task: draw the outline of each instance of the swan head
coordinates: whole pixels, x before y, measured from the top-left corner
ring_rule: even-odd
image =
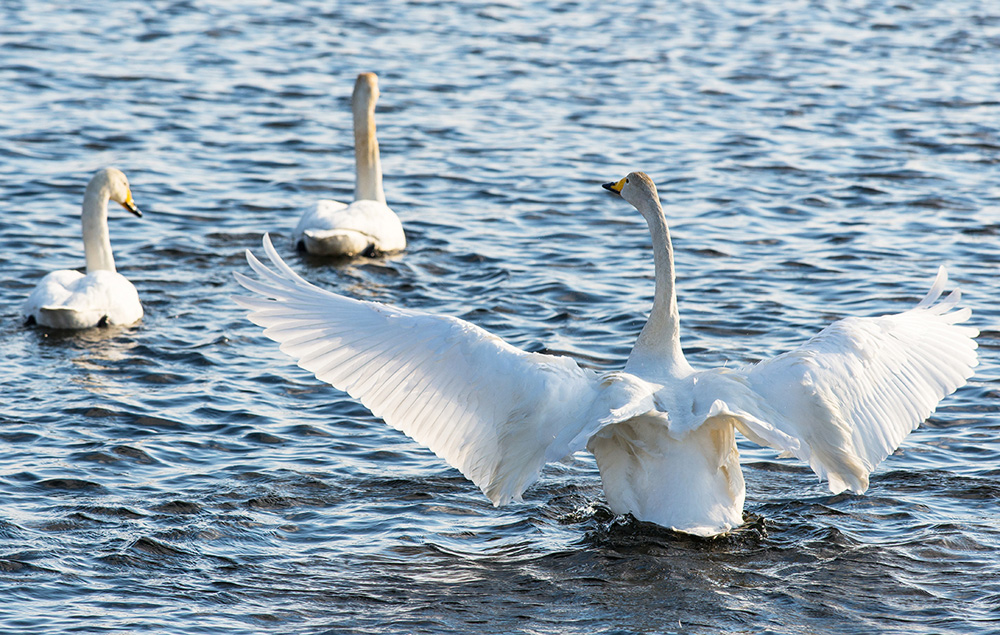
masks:
[[[123,207],[135,215],[141,218],[142,214],[134,201],[127,178],[124,173],[117,169],[113,168],[107,168],[97,173],[91,180],[91,185],[99,185],[107,188],[110,200],[117,202]]]
[[[616,182],[605,183],[601,186],[610,191],[617,193],[643,213],[649,202],[659,203],[656,187],[651,178],[645,173],[637,171],[630,173],[625,177]]]
[[[365,72],[358,75],[355,85],[352,97],[352,104],[354,108],[366,108],[373,107],[379,96],[378,82],[378,78],[376,74],[372,72]]]

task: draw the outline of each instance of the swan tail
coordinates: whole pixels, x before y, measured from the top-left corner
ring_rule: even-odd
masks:
[[[307,251],[313,254],[333,256],[353,256],[365,253],[372,247],[372,239],[365,234],[357,231],[346,229],[329,229],[327,230],[307,230],[303,233],[302,240]]]
[[[85,311],[64,307],[39,307],[32,315],[38,325],[55,329],[76,329],[87,328],[100,325],[107,322],[107,315],[102,311],[89,310]]]

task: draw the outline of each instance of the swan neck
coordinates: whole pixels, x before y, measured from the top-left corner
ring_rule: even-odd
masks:
[[[93,273],[98,270],[116,271],[110,242],[107,218],[108,212],[107,208],[110,197],[110,186],[107,179],[97,179],[90,182],[87,187],[84,198],[82,213],[82,228],[87,274]]]
[[[354,98],[352,102],[355,144],[356,174],[355,200],[374,200],[385,204],[385,199],[382,183],[382,174],[374,115],[375,107],[375,99],[360,99]]]
[[[660,203],[654,199],[644,202],[645,209],[640,209],[647,221],[652,240],[655,274],[655,287],[653,304],[646,324],[640,334],[629,360],[629,364],[649,362],[654,363],[659,370],[679,370],[690,369],[683,355],[679,333],[679,314],[675,288],[675,273],[671,239],[667,223]]]

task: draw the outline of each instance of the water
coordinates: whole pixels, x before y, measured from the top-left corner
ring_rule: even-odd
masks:
[[[0,158],[3,390],[0,424],[0,631],[23,633],[167,632],[172,633],[672,633],[992,633],[1000,630],[1000,416],[997,353],[1000,286],[1000,129],[1000,11],[986,0],[825,2],[605,3],[593,2],[395,3],[129,1],[91,7],[27,0],[0,8]],[[880,467],[866,496],[830,496],[802,464],[744,444],[749,527],[717,541],[693,540],[610,515],[591,456],[549,468],[522,504],[496,509],[457,472],[290,363],[228,299],[237,289],[230,272],[247,270],[242,253],[269,230],[293,267],[312,280],[345,293],[464,317],[529,350],[565,353],[593,368],[619,368],[641,326],[653,292],[651,255],[640,215],[598,187],[634,168],[649,172],[659,184],[677,249],[683,343],[696,367],[753,361],[792,347],[837,317],[898,311],[919,299],[942,262],[961,286],[981,333],[978,373]],[[137,327],[65,335],[23,326],[18,306],[46,271],[83,265],[78,216],[84,184],[94,170],[113,163],[127,172],[144,219],[112,210],[111,233],[119,269],[137,285],[147,315]],[[354,188],[348,98],[356,73],[371,70],[382,78],[378,117],[387,197],[406,225],[411,246],[401,257],[336,264],[293,254],[287,244],[302,207],[319,197],[349,198]]]

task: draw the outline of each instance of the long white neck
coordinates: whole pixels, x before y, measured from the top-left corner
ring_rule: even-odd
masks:
[[[385,198],[382,183],[382,175],[374,116],[375,104],[375,99],[359,99],[356,95],[352,102],[355,144],[356,170],[356,177],[355,200],[374,200],[385,204]]]
[[[110,197],[110,187],[106,178],[91,179],[84,196],[82,215],[82,227],[87,274],[93,273],[98,270],[116,271],[110,242],[107,218],[107,208]]]
[[[649,367],[651,371],[682,373],[692,370],[683,356],[679,333],[679,314],[675,288],[674,264],[670,234],[661,206],[654,198],[640,202],[645,209],[639,210],[646,219],[652,239],[655,273],[655,288],[653,305],[647,322],[641,332],[629,358],[626,368],[638,366]]]

